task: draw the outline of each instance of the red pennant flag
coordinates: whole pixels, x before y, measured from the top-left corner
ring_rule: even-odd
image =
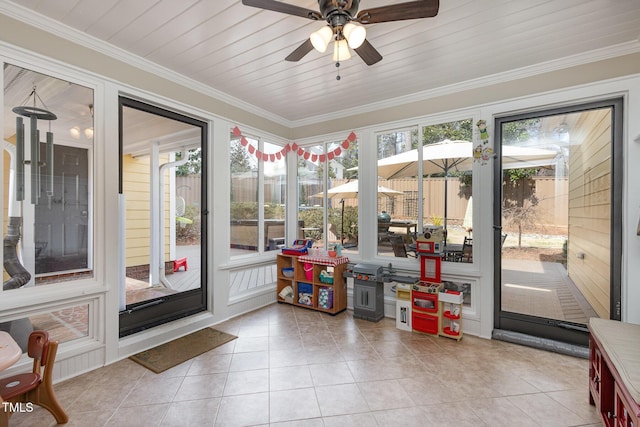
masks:
[[[348,149],[350,145],[350,144],[348,140],[344,140],[342,144],[342,146],[344,149]]]
[[[255,147],[251,145],[249,145],[248,148],[249,153],[252,154],[255,152]]]
[[[275,155],[278,160],[280,160],[282,156],[282,152],[277,152]]]
[[[353,132],[351,132],[347,139],[351,142],[355,141],[356,139],[357,138],[355,133]]]
[[[263,161],[268,161],[269,159],[269,155],[267,153],[263,153],[262,156]]]
[[[299,149],[297,151],[298,155],[303,156],[301,155],[305,154],[305,151],[301,148],[297,148]]]
[[[325,162],[326,160],[326,156],[325,154],[321,154],[320,156],[319,154],[319,158],[320,162]]]
[[[318,155],[317,154],[313,154],[312,156],[311,154],[311,161],[315,163],[317,161],[318,157]]]
[[[248,142],[246,138],[244,137],[242,137],[241,140],[241,145],[243,146],[247,146]]]
[[[303,156],[305,160],[309,160],[309,159],[311,155],[311,153],[309,152],[304,152],[304,156]]]
[[[291,151],[291,146],[292,145],[288,144],[284,147],[284,152],[287,153]]]
[[[256,158],[259,160],[262,158],[262,152],[260,150],[256,150],[255,153]]]
[[[292,146],[291,147],[294,151],[298,149],[298,147],[297,143],[292,143]]]
[[[331,152],[327,154],[328,161],[329,160],[333,160],[334,156],[333,152]]]
[[[275,161],[275,156],[276,158],[275,154],[270,154],[269,157],[270,161],[273,162]]]
[[[234,127],[232,131],[234,136],[239,137],[237,136],[241,136],[241,132],[239,128],[237,126],[235,127]]]
[[[336,157],[340,155],[341,153],[341,149],[342,148],[338,147],[333,151]]]

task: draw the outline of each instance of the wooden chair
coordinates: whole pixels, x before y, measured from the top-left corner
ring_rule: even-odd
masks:
[[[47,331],[34,331],[29,335],[27,355],[33,359],[33,367],[32,372],[19,374],[6,378],[0,379],[0,395],[4,402],[23,403],[31,403],[47,409],[55,418],[57,424],[64,424],[68,422],[68,416],[58,401],[55,395],[52,382],[53,368],[58,346],[58,341],[50,341]],[[6,405],[0,412],[0,427],[8,426],[8,421],[11,414],[10,405]]]
[[[389,234],[389,240],[391,243],[395,258],[396,257],[402,257],[407,258],[408,256],[415,257],[417,256],[413,253],[408,251],[407,250],[403,236],[399,235]]]

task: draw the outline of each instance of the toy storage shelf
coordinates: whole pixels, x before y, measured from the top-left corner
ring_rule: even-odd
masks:
[[[336,314],[345,310],[347,305],[346,282],[342,276],[348,262],[348,258],[344,257],[331,258],[327,257],[320,257],[300,256],[285,254],[277,254],[277,261],[278,276],[277,281],[277,301],[311,309],[332,314]],[[280,295],[289,285],[292,290],[292,297],[284,297]],[[283,268],[293,268],[293,277],[286,277],[283,273]],[[332,281],[324,275],[328,268],[333,268]],[[305,269],[305,264],[308,268],[308,273]]]
[[[441,315],[439,327],[440,327],[439,334],[441,336],[458,340],[462,339],[462,316],[463,294],[460,292],[452,292],[446,291],[439,293],[440,315]]]

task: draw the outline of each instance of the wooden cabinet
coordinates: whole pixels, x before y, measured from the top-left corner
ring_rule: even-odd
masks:
[[[277,259],[278,276],[277,281],[277,301],[281,303],[287,303],[329,313],[336,314],[346,309],[347,303],[346,282],[343,275],[349,259],[345,257],[321,257],[299,256],[284,254],[278,254]],[[285,276],[286,269],[293,269],[291,277]]]
[[[638,373],[637,361],[640,356],[640,348],[637,344],[640,340],[640,325],[637,325],[604,319],[592,318],[589,323],[590,335],[589,385],[590,403],[595,405],[604,425],[612,427],[640,427],[640,406],[637,399],[639,386],[637,381]]]

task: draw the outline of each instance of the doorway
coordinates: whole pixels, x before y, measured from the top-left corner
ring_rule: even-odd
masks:
[[[495,122],[497,156],[494,168],[494,215],[495,281],[494,336],[507,331],[583,347],[588,346],[588,323],[590,316],[620,320],[622,191],[622,98],[498,118]],[[510,162],[504,153],[509,145],[550,151],[553,155],[537,161]]]
[[[207,123],[182,114],[125,97],[120,97],[120,178],[119,182],[122,249],[121,253],[120,318],[120,336],[124,336],[183,317],[206,310],[206,276],[207,208],[206,185]]]

